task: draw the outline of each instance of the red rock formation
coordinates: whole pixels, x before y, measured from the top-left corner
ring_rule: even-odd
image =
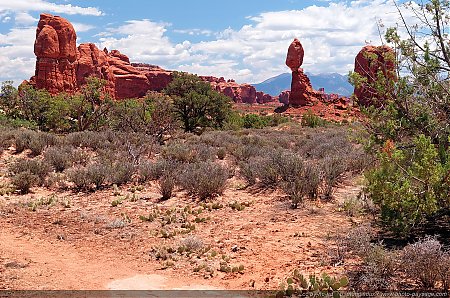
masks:
[[[77,85],[81,86],[86,83],[86,78],[90,76],[94,76],[103,79],[107,82],[106,89],[110,95],[115,95],[115,84],[114,75],[110,67],[108,60],[108,53],[105,48],[105,50],[101,51],[92,43],[82,44],[78,47],[77,66]]]
[[[378,72],[381,71],[386,78],[396,79],[395,66],[395,54],[392,48],[385,46],[381,46],[377,47],[373,46],[365,46],[358,54],[355,59],[355,72],[367,79],[367,83],[362,84],[359,88],[355,88],[354,92],[360,105],[366,106],[371,105],[376,105],[378,106],[382,104],[380,96],[377,92],[371,85],[376,81]]]
[[[160,92],[171,82],[173,78],[172,71],[165,70],[158,66],[141,63],[132,63],[132,67],[133,66],[147,77],[150,85],[150,90]]]
[[[253,104],[257,102],[259,103],[275,101],[270,95],[264,94],[259,94],[260,100],[258,102],[257,96],[257,92],[254,86],[247,84],[237,84],[234,80],[230,80],[226,81],[223,77],[219,78],[214,77],[210,76],[200,76],[201,79],[210,83],[213,89],[233,99],[234,102],[241,103],[246,103]]]
[[[107,92],[116,99],[143,97],[149,91],[161,91],[173,80],[172,72],[153,65],[136,63],[131,65],[127,56],[114,49],[109,52],[105,49],[100,51],[93,43],[81,44],[76,48],[76,34],[71,24],[66,20],[60,17],[47,14],[42,14],[38,25],[35,46],[35,53],[37,57],[36,74],[29,82],[38,89],[46,89],[53,94],[64,92],[73,93],[79,90],[86,82],[86,77],[93,76],[103,79],[107,82],[105,87]],[[251,103],[263,103],[275,100],[269,95],[256,92],[255,88],[248,84],[239,84],[232,80],[227,81],[223,78],[210,77],[200,77],[210,83],[213,89],[230,97],[236,102]]]
[[[260,104],[262,104],[272,102],[274,101],[274,98],[270,95],[263,92],[257,92],[256,95],[256,102]]]
[[[288,50],[286,61],[286,65],[290,68],[292,72],[292,76],[291,91],[289,97],[289,104],[293,106],[304,106],[309,104],[314,97],[316,97],[315,91],[313,89],[309,79],[304,73],[300,67],[303,63],[304,53],[303,47],[298,39],[294,39],[290,46]]]
[[[284,90],[286,91],[282,91],[278,97],[279,102],[285,104],[283,105],[287,105],[289,104],[290,90]]]
[[[34,47],[34,51],[37,58],[35,76],[30,82],[39,89],[45,88],[52,93],[56,93],[64,91],[71,92],[77,89],[76,72],[76,60],[77,56],[76,41],[76,34],[72,25],[66,20],[60,17],[47,14],[42,14],[39,21],[36,33],[36,39]]]

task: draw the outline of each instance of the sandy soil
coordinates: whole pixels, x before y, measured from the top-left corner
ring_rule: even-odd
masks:
[[[175,198],[161,203],[154,186],[148,186],[138,192],[129,186],[116,190],[104,190],[89,195],[36,189],[33,194],[22,196],[0,196],[0,289],[188,289],[276,289],[291,271],[297,268],[306,273],[319,273],[342,274],[352,264],[347,264],[335,267],[330,259],[334,243],[333,237],[350,228],[354,219],[347,216],[338,206],[344,199],[356,196],[360,189],[353,180],[346,180],[336,192],[336,202],[313,202],[301,209],[291,210],[289,200],[275,190],[243,189],[241,182],[232,180],[226,193],[214,201],[222,203],[223,207],[216,209],[200,207],[201,203],[188,197],[180,191]],[[179,223],[163,225],[161,219],[152,222],[140,220],[140,216],[147,216],[157,208],[162,217],[171,210],[179,219],[187,205],[194,210],[202,209],[202,214],[188,216],[202,218],[204,222],[195,223],[195,231],[166,238],[161,237],[161,230],[173,231],[179,228]],[[185,256],[173,254],[175,258],[163,261],[155,259],[155,251],[165,247],[178,247],[183,240],[193,235],[211,249],[206,254]],[[245,269],[239,273],[223,272],[218,270],[224,258],[231,267],[243,265]],[[234,210],[228,205],[234,201],[250,203],[243,211]],[[118,198],[124,200],[115,208],[110,203]],[[212,268],[211,273],[203,268]]]

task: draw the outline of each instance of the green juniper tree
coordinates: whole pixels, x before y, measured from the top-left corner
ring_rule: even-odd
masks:
[[[383,101],[383,105],[379,107],[371,106],[364,110],[370,118],[366,126],[370,135],[369,147],[379,152],[379,164],[366,175],[368,182],[367,191],[381,210],[381,219],[384,225],[401,235],[407,235],[416,227],[437,216],[450,213],[450,169],[449,154],[450,134],[450,87],[449,81],[450,61],[450,40],[447,32],[450,18],[450,8],[449,1],[430,0],[417,4],[410,2],[404,4],[405,8],[411,10],[416,17],[417,24],[408,24],[399,5],[398,12],[403,24],[396,28],[388,28],[385,35],[386,41],[394,48],[398,75],[397,80],[388,80],[380,71],[373,87],[377,92],[377,99]],[[364,79],[353,73],[351,77],[354,84],[361,83]],[[406,40],[400,37],[400,30],[406,31],[407,36]]]

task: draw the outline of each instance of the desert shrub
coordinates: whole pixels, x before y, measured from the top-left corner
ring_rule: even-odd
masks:
[[[350,142],[348,130],[341,127],[330,127],[319,131],[314,129],[306,130],[306,135],[301,138],[297,138],[296,147],[299,153],[306,158],[315,159],[321,159],[332,155],[341,154],[345,156],[354,150],[354,145]]]
[[[248,185],[252,185],[256,184],[257,180],[258,174],[257,168],[255,166],[258,159],[259,158],[253,158],[246,162],[241,162],[237,165],[239,165],[239,172],[240,174],[248,184]]]
[[[307,162],[309,163],[305,163],[304,172],[303,174],[305,182],[305,190],[310,199],[317,199],[317,198],[319,194],[319,190],[322,183],[322,172],[320,169],[319,165],[313,162]]]
[[[397,261],[398,257],[397,252],[388,250],[381,244],[372,244],[362,257],[363,261],[356,285],[357,289],[370,291],[377,290],[392,290],[394,287],[393,278],[396,272],[398,266]]]
[[[217,158],[220,160],[224,160],[226,156],[226,149],[224,148],[221,148],[217,149]]]
[[[183,163],[191,163],[195,162],[200,161],[212,160],[215,154],[213,148],[199,144],[191,144],[176,142],[172,142],[174,143],[170,143],[163,148],[161,154],[164,159],[176,161]]]
[[[420,281],[422,286],[427,289],[433,289],[438,282],[442,282],[443,285],[448,282],[445,275],[448,274],[450,267],[448,267],[449,258],[449,254],[445,252],[443,245],[434,237],[427,237],[417,242],[409,245],[404,248],[402,252],[402,268],[411,279]]]
[[[242,144],[244,145],[239,145],[234,148],[234,150],[229,150],[232,155],[234,156],[237,161],[246,161],[253,157],[259,156],[261,152],[261,147],[256,146],[248,144]]]
[[[150,157],[152,153],[159,151],[159,144],[157,143],[155,138],[149,135],[141,133],[114,133],[114,139],[112,143],[113,147],[108,147],[102,150],[106,151],[106,155],[111,156],[118,153],[135,165],[139,164],[142,160]],[[114,154],[111,155],[111,150]]]
[[[347,170],[352,172],[359,173],[369,168],[374,162],[374,157],[370,154],[365,152],[360,148],[354,148],[356,149],[350,151],[347,155],[346,160],[346,166]]]
[[[11,129],[0,129],[0,154],[4,151],[2,150],[9,148],[12,144],[14,139],[14,135],[16,131]]]
[[[345,253],[351,253],[358,256],[363,257],[367,255],[371,247],[372,232],[372,228],[368,225],[361,225],[351,229],[345,236],[342,240],[341,244],[344,248]]]
[[[67,175],[68,181],[73,183],[76,189],[81,191],[82,190],[90,190],[91,186],[92,186],[92,182],[88,173],[87,169],[84,167],[82,168],[73,168],[68,170]]]
[[[183,247],[185,251],[192,252],[199,251],[204,247],[204,243],[203,242],[200,238],[193,236],[188,236],[188,237],[184,239],[180,242],[180,246]]]
[[[43,185],[48,174],[51,170],[51,166],[43,160],[35,159],[20,159],[10,165],[9,168],[10,173],[15,176],[21,173],[25,172],[29,172],[32,174],[37,176],[38,178],[37,184]]]
[[[227,178],[228,180],[228,170],[222,166],[213,162],[208,161],[206,162],[200,162],[186,165],[184,170],[180,174],[178,178],[180,185],[191,194],[198,197],[203,200],[222,194],[225,189]]]
[[[299,174],[298,178],[291,181],[285,182],[282,184],[282,188],[284,192],[288,195],[291,200],[291,204],[294,209],[303,204],[304,200],[304,198],[307,194],[306,188],[304,182],[305,182],[301,174],[300,176]]]
[[[109,172],[108,179],[111,184],[121,185],[130,182],[134,173],[135,169],[134,165],[130,162],[122,160],[123,161],[117,160],[116,162],[112,164],[108,170]]]
[[[327,121],[321,118],[315,114],[312,110],[308,110],[305,114],[303,114],[301,122],[302,126],[305,126],[313,128],[326,125]]]
[[[394,250],[390,250],[384,247],[383,243],[372,243],[372,228],[368,225],[361,225],[352,229],[343,237],[338,240],[337,255],[339,262],[343,262],[347,258],[353,259],[357,255],[361,260],[361,264],[358,268],[353,282],[355,289],[368,291],[381,290],[389,290],[394,288],[394,277],[398,270],[398,252]]]
[[[172,175],[168,174],[161,177],[158,182],[158,189],[161,195],[161,200],[166,200],[171,199],[174,188],[175,188],[176,180]]]
[[[259,163],[255,164],[257,173],[257,176],[261,184],[265,187],[270,187],[275,188],[278,184],[280,180],[280,174],[277,167],[270,158],[262,158],[264,159],[259,159]]]
[[[83,167],[72,168],[67,171],[67,175],[69,182],[72,182],[77,190],[84,191],[89,191],[93,189],[98,189],[102,187],[107,180],[110,172],[110,166],[99,163],[95,163],[87,166]]]
[[[154,162],[147,161],[142,163],[138,166],[138,173],[139,181],[144,182],[150,181],[157,180],[163,176],[171,174],[180,169],[181,165],[179,162],[173,160],[159,159]]]
[[[298,160],[294,171],[289,174],[286,178],[282,179],[281,186],[282,190],[288,195],[291,200],[292,207],[297,208],[299,204],[303,204],[305,197],[307,197],[311,199],[315,199],[317,197],[321,181],[320,176],[320,172],[318,172],[317,167],[313,163],[309,163],[303,164],[302,160]]]
[[[18,173],[13,176],[12,175],[11,181],[12,185],[23,194],[25,194],[29,192],[31,187],[36,186],[39,182],[39,177],[29,171],[24,171]]]
[[[294,153],[287,151],[272,151],[269,155],[270,160],[276,167],[279,174],[281,180],[287,182],[295,180],[297,178],[298,174],[304,172],[304,163],[302,158]]]
[[[331,198],[333,193],[333,189],[339,181],[342,175],[346,170],[346,163],[345,165],[346,160],[341,157],[343,156],[331,156],[323,159],[321,163],[323,173],[324,189],[324,194],[325,198]]]
[[[56,136],[46,133],[37,132],[30,130],[19,130],[14,137],[16,153],[20,153],[27,149],[31,150],[32,155],[36,156],[42,153],[46,147],[56,144]]]
[[[104,131],[98,132],[93,131],[89,131],[75,132],[68,134],[64,137],[64,144],[70,145],[74,147],[86,148],[90,148],[95,151],[102,149],[114,147],[114,143],[117,139],[117,133],[108,130]]]
[[[365,175],[368,181],[367,190],[372,200],[381,208],[381,219],[383,224],[393,231],[401,235],[406,235],[416,226],[424,223],[427,216],[434,214],[440,209],[448,208],[450,203],[449,196],[449,186],[446,180],[448,176],[448,171],[441,162],[439,158],[439,153],[429,138],[422,135],[414,139],[413,147],[408,150],[398,150],[392,142],[387,142],[380,156],[380,165]]]
[[[57,172],[61,172],[73,165],[74,160],[76,157],[74,153],[75,151],[73,147],[69,146],[54,146],[56,147],[51,147],[46,150],[44,154],[44,160],[48,162],[55,170]]]

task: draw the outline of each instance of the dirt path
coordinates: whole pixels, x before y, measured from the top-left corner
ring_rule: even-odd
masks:
[[[330,251],[328,238],[352,226],[346,214],[337,210],[338,203],[328,203],[296,210],[290,209],[288,201],[276,193],[250,193],[230,188],[220,200],[225,207],[234,200],[255,202],[241,211],[233,210],[229,207],[204,212],[201,216],[209,218],[206,222],[196,224],[197,228],[192,234],[220,253],[215,259],[179,258],[170,269],[151,254],[154,247],[177,247],[184,236],[173,239],[164,239],[154,234],[161,229],[159,222],[148,223],[139,219],[140,214],[149,214],[155,204],[150,200],[127,201],[118,207],[111,207],[111,195],[107,190],[87,197],[69,194],[72,206],[65,208],[57,204],[53,206],[43,206],[34,211],[13,199],[5,199],[0,210],[0,289],[66,290],[127,289],[135,290],[182,289],[276,289],[287,273],[297,268],[305,272],[323,272],[341,274],[345,267],[332,267],[326,260]],[[231,266],[245,265],[244,273],[221,273],[217,266],[225,253]],[[357,195],[359,188],[349,184],[343,186],[335,193],[338,201]],[[132,222],[125,227],[112,229],[107,226],[111,219],[118,218],[122,214],[130,214]],[[178,204],[184,206],[185,198],[181,196],[159,205],[167,210]],[[195,272],[195,268],[203,264],[215,267],[214,276],[209,277],[203,272]],[[20,198],[20,202],[26,202],[26,198]],[[149,197],[141,193],[142,198]]]
[[[124,259],[118,261],[119,256],[101,252],[98,248],[92,249],[88,247],[84,248],[77,248],[63,241],[51,241],[40,239],[31,235],[16,233],[2,223],[2,231],[0,235],[0,260],[3,264],[0,275],[1,284],[6,285],[6,288],[21,289],[102,289],[108,283],[115,279],[124,278],[137,272],[142,272],[142,268],[135,268],[134,263]]]

